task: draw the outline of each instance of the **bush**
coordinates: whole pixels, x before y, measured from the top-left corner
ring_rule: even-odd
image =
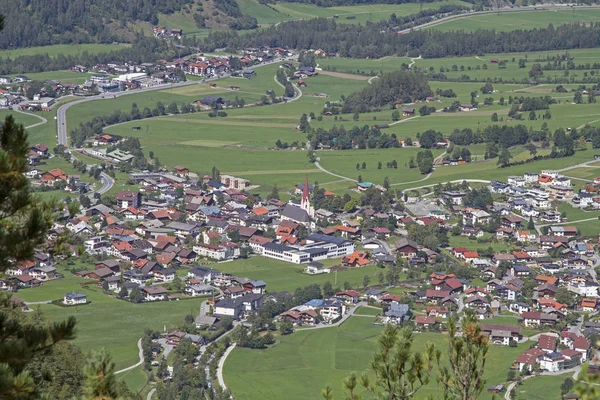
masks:
[[[227,117],[227,113],[224,111],[220,111],[216,114],[220,117]]]

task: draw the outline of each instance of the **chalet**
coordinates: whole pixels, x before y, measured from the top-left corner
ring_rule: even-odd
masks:
[[[145,301],[158,301],[165,300],[167,293],[168,293],[166,288],[159,286],[146,286],[141,288],[142,293],[144,297]]]
[[[336,293],[335,297],[342,299],[347,303],[357,303],[360,293],[354,290],[347,290],[340,292]]]
[[[311,309],[301,310],[294,309],[286,311],[279,316],[280,320],[290,322],[295,325],[300,326],[305,325],[312,326],[316,325],[319,321],[319,315],[315,310]]]
[[[526,312],[522,314],[523,324],[527,327],[531,327],[543,325],[547,325],[554,326],[557,322],[557,316],[553,314],[549,314],[537,312]]]
[[[437,317],[431,316],[424,316],[420,315],[415,317],[415,324],[417,328],[428,328],[436,324],[437,323],[436,318]]]
[[[429,302],[435,304],[440,302],[444,299],[448,297],[449,297],[450,293],[449,291],[440,290],[428,289],[425,291],[424,298]]]
[[[402,111],[403,116],[413,116],[415,113],[415,109],[413,108],[403,108]]]
[[[396,302],[392,302],[389,307],[384,313],[385,318],[384,319],[385,322],[388,323],[400,324],[407,321],[411,319],[411,312],[408,304],[401,304]]]
[[[200,296],[213,295],[215,290],[212,286],[205,284],[195,284],[191,285],[185,286],[184,293],[192,297]]]
[[[411,258],[416,257],[418,251],[418,247],[417,243],[409,239],[401,239],[397,244],[395,249],[397,254],[401,254],[402,257]]]
[[[71,292],[66,294],[65,294],[63,298],[63,304],[67,305],[71,305],[86,304],[87,302],[87,296],[84,294],[76,292]]]
[[[482,324],[481,327],[483,333],[489,337],[491,343],[496,344],[505,345],[509,345],[511,340],[519,341],[520,337],[520,327],[516,326],[510,326],[491,324]]]

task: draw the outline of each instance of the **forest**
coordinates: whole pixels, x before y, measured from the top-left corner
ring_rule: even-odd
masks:
[[[158,23],[158,13],[170,14],[178,11],[183,7],[194,2],[193,0],[130,0],[125,2],[117,0],[45,0],[41,1],[29,0],[0,0],[0,9],[5,17],[5,28],[0,36],[0,49],[5,49],[60,44],[83,43],[110,43],[114,41],[129,41],[126,36],[129,32],[121,34],[115,33],[126,27],[127,23],[138,21],[150,22],[155,25]]]
[[[343,113],[358,112],[365,112],[377,107],[388,107],[397,102],[411,103],[419,100],[423,100],[433,94],[428,82],[423,74],[407,71],[400,70],[384,74],[377,80],[373,81],[371,85],[366,86],[362,89],[353,93],[346,97],[343,107]]]
[[[600,22],[587,25],[567,24],[556,27],[550,25],[545,28],[501,32],[494,30],[478,30],[474,32],[457,31],[443,32],[435,30],[415,31],[401,35],[390,29],[382,29],[381,23],[368,23],[364,25],[351,25],[338,23],[333,19],[320,18],[307,20],[286,22],[275,26],[241,35],[235,32],[212,32],[203,42],[201,47],[209,51],[219,48],[237,49],[264,45],[304,50],[320,48],[329,53],[338,53],[341,57],[362,58],[379,58],[392,55],[421,56],[425,58],[438,58],[452,56],[470,56],[483,54],[575,49],[596,47],[600,41]]]

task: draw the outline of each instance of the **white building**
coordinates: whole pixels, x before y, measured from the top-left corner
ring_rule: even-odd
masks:
[[[87,302],[87,296],[84,294],[76,292],[71,292],[64,295],[63,302],[66,305],[71,305],[86,304]]]

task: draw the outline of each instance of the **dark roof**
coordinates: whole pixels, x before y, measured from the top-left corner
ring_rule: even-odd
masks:
[[[309,222],[310,218],[306,211],[298,207],[288,204],[287,204],[282,212],[282,216],[300,222]]]

